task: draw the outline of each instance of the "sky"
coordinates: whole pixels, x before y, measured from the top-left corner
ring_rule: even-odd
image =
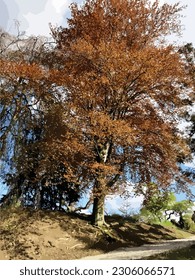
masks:
[[[0,0],[0,26],[4,28],[8,32],[12,33],[16,32],[15,21],[19,22],[21,31],[25,31],[27,35],[36,35],[49,36],[50,33],[49,24],[50,23],[54,25],[66,25],[66,18],[70,17],[69,6],[72,2],[82,3],[81,0],[43,0]],[[159,2],[166,2],[169,4],[173,4],[179,1],[183,5],[187,5],[187,7],[182,13],[183,17],[181,20],[185,28],[182,38],[180,38],[180,42],[191,42],[195,44],[195,33],[193,32],[193,28],[195,25],[195,18],[194,14],[195,8],[195,1],[191,0],[166,0],[168,1],[162,0]]]
[[[19,23],[20,32],[25,31],[26,35],[29,36],[34,35],[39,36],[44,36],[49,37],[50,35],[49,23],[55,26],[66,25],[66,19],[70,17],[69,5],[73,2],[82,3],[81,0],[23,0],[0,0],[0,27],[6,31],[13,34],[17,34],[17,27]],[[182,37],[178,39],[180,44],[191,42],[195,47],[195,34],[194,30],[195,22],[195,18],[194,14],[195,8],[195,1],[191,0],[183,0],[179,1],[171,0],[161,0],[160,2],[165,2],[169,4],[173,4],[179,2],[183,5],[187,5],[187,7],[183,10],[182,14],[181,23],[183,26],[183,32]],[[107,198],[107,207],[110,212],[114,212],[117,208],[120,208],[122,203],[121,198],[115,196]],[[132,211],[138,208],[143,198],[137,198],[131,199],[131,207]],[[1,190],[1,184],[0,187]]]

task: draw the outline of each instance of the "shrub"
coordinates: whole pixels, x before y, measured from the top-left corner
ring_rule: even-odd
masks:
[[[190,215],[185,215],[184,218],[184,229],[195,232],[195,224],[192,220]]]

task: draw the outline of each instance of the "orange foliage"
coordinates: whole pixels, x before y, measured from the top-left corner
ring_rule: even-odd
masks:
[[[183,153],[189,152],[185,144],[175,132],[175,125],[174,118],[177,113],[177,109],[182,105],[180,86],[185,80],[185,71],[183,63],[175,47],[171,45],[166,45],[164,39],[167,34],[179,32],[178,16],[182,8],[179,4],[171,5],[165,4],[160,6],[158,0],[153,3],[149,1],[129,1],[125,0],[115,1],[98,0],[94,1],[89,0],[80,8],[75,4],[71,5],[72,17],[68,22],[68,28],[51,29],[57,42],[57,54],[60,58],[63,71],[58,70],[53,77],[56,82],[63,84],[67,90],[67,97],[71,105],[69,110],[74,109],[76,118],[73,138],[78,136],[87,154],[82,158],[85,163],[89,162],[89,169],[91,174],[99,168],[105,174],[108,170],[107,182],[110,187],[109,181],[116,177],[118,169],[118,175],[128,167],[132,176],[137,177],[138,182],[142,183],[152,180],[157,180],[166,187],[173,179],[174,175],[177,171],[177,160],[178,152]],[[112,176],[109,170],[113,170]]]
[[[87,0],[80,9],[76,3],[71,5],[72,18],[68,20],[68,27],[52,28],[52,34],[57,44],[52,54],[48,53],[48,69],[36,64],[16,63],[0,60],[0,74],[16,78],[17,76],[27,78],[30,82],[43,80],[45,88],[53,86],[51,94],[45,92],[49,101],[49,108],[45,103],[45,134],[40,146],[45,156],[63,162],[67,170],[66,176],[70,178],[82,176],[86,180],[94,184],[94,196],[109,193],[119,179],[134,179],[135,183],[143,184],[155,181],[162,187],[168,186],[179,173],[177,162],[178,156],[189,152],[185,143],[177,133],[176,126],[176,117],[179,109],[182,105],[181,92],[181,85],[188,82],[185,66],[175,46],[167,44],[165,40],[166,35],[180,32],[179,14],[182,9],[178,3],[173,5],[165,4],[161,6],[158,1],[138,0]],[[55,89],[61,87],[62,99],[55,98]]]
[[[22,78],[29,79],[32,81],[34,81],[42,79],[44,77],[45,79],[45,76],[46,72],[38,65],[34,64],[36,63],[30,64],[28,64],[24,62],[19,62],[19,63],[7,60],[0,60],[0,75],[3,77],[9,78],[13,80],[15,79]]]

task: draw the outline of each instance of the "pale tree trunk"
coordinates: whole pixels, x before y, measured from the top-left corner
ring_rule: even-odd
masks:
[[[98,195],[98,196],[94,198],[93,210],[92,215],[92,221],[93,225],[100,227],[101,227],[105,224],[104,211],[105,195],[101,194],[103,195]]]
[[[94,199],[93,203],[92,222],[93,224],[100,227],[103,225],[107,225],[105,221],[104,211],[105,201],[106,194],[108,194],[108,189],[112,187],[116,182],[118,179],[120,175],[118,174],[116,174],[110,181],[105,184],[105,183],[105,181],[101,179],[102,180],[99,180],[94,188]],[[100,182],[104,182],[104,183],[102,183]]]
[[[100,173],[97,177],[96,180],[96,182],[94,186],[94,199],[93,206],[92,219],[92,223],[96,226],[101,227],[104,225],[106,225],[105,220],[104,213],[104,209],[105,197],[107,192],[107,188],[106,181],[104,175]],[[97,143],[97,151],[99,159],[98,162],[101,163],[106,163],[108,158],[111,147],[111,144],[108,142],[101,145],[99,145],[99,148],[98,145]]]
[[[42,200],[41,187],[37,187],[35,195],[34,206],[35,209],[37,210],[41,209],[42,205]]]

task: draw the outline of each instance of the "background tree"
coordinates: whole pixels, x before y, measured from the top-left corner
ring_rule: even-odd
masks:
[[[176,200],[175,195],[167,189],[163,190],[159,188],[158,187],[157,185],[153,184],[149,184],[149,185],[145,187],[143,192],[144,198],[143,204],[141,209],[140,212],[141,217],[145,219],[150,222],[157,221],[157,222],[165,220],[165,212],[170,209],[172,209],[172,206],[175,204]]]
[[[0,107],[0,121],[1,126],[0,139],[1,170],[0,175],[8,187],[8,192],[0,201],[2,205],[9,205],[13,203],[20,204],[24,206],[32,206],[36,208],[61,209],[62,205],[68,207],[80,197],[79,190],[75,190],[75,184],[67,181],[64,177],[65,173],[62,162],[59,162],[57,158],[54,163],[53,157],[48,158],[44,139],[46,133],[46,129],[50,129],[50,134],[52,134],[50,121],[59,128],[59,117],[54,119],[53,114],[60,114],[56,110],[58,99],[56,88],[54,97],[51,83],[47,84],[47,80],[44,76],[48,67],[44,62],[44,57],[47,52],[51,50],[51,45],[43,38],[29,37],[31,38],[24,38],[19,35],[15,38],[3,32],[0,37],[1,41],[1,55],[0,60],[1,68],[0,72],[1,78]]]
[[[192,210],[194,203],[190,200],[188,200],[176,201],[176,197],[175,194],[167,190],[165,191],[155,189],[157,190],[153,192],[152,198],[151,196],[149,200],[144,200],[143,206],[140,211],[140,220],[147,222],[154,223],[158,223],[167,220],[174,224],[175,225],[181,228],[189,229],[191,224],[192,224],[191,220]]]
[[[188,227],[188,223],[189,217],[185,215],[189,213],[191,217],[192,209],[193,205],[194,205],[192,201],[187,199],[180,201],[176,201],[176,197],[174,193],[167,189],[163,190],[159,188],[154,184],[153,184],[145,188],[143,205],[140,211],[140,215],[141,219],[152,223],[156,222],[158,223],[164,220],[168,220],[177,226],[181,228]]]
[[[190,229],[188,228],[189,224],[189,217],[191,217],[192,213],[193,202],[189,200],[184,200],[176,202],[166,210],[165,213],[168,214],[166,219],[170,219],[172,223],[181,228],[183,228]],[[175,221],[175,218],[171,219],[171,215],[174,215],[175,217],[179,217],[178,222]],[[187,214],[189,215],[186,215]]]
[[[180,161],[185,164],[185,162],[190,162],[192,163],[194,161],[195,153],[195,118],[194,105],[195,99],[194,90],[192,90],[189,94],[187,99],[185,95],[186,108],[183,112],[183,114],[185,119],[188,124],[186,129],[185,132],[188,143],[191,150],[191,152],[190,156]],[[192,44],[188,43],[180,48],[179,51],[185,64],[185,69],[187,74],[190,76],[192,84],[194,88],[195,82],[195,50]],[[183,172],[186,175],[194,181],[195,177],[195,169],[192,164],[190,165],[192,165],[189,169],[185,167]]]
[[[4,177],[10,184],[12,176],[12,182],[9,186],[11,192],[10,195],[19,198],[21,194],[21,190],[19,186],[25,180],[21,179],[24,175],[20,171],[25,165],[25,155],[22,155],[23,144],[24,145],[35,137],[33,133],[34,128],[32,127],[37,125],[35,115],[36,105],[38,101],[38,97],[34,92],[39,85],[36,79],[41,79],[42,75],[42,71],[37,65],[33,64],[32,59],[38,51],[40,46],[40,42],[36,44],[32,43],[32,39],[23,39],[19,33],[17,37],[12,37],[5,33],[2,33],[1,40],[1,50],[0,63],[1,67],[0,72],[1,87],[0,96],[0,122],[1,126],[0,135],[1,144],[0,145],[1,167],[1,177]],[[24,161],[19,170],[17,161],[19,157],[19,155],[22,156]],[[11,177],[7,179],[7,173],[10,173]]]
[[[52,53],[50,44],[39,38],[29,38],[25,39],[20,36],[14,37],[2,31],[0,35],[1,51],[0,49],[1,77],[0,116],[0,144],[1,166],[0,175],[4,180],[8,187],[8,194],[1,199],[1,203],[5,205],[13,203],[21,204],[25,206],[33,205],[36,208],[58,208],[57,205],[61,208],[61,204],[70,210],[72,208],[71,204],[77,201],[80,196],[78,186],[79,176],[77,173],[77,183],[73,182],[67,182],[63,161],[60,156],[55,154],[55,161],[50,153],[47,158],[47,152],[50,148],[48,143],[51,136],[56,140],[56,136],[59,135],[60,122],[62,117],[56,109],[59,104],[59,93],[55,86],[46,84],[47,80],[43,79],[43,74],[47,73],[41,69],[48,69],[52,59],[52,66],[56,63],[51,57]],[[47,129],[50,131],[45,134],[50,135],[47,139],[47,145],[45,145],[44,136]],[[49,50],[50,55],[50,59],[44,57]],[[66,133],[63,129],[60,133]],[[39,66],[35,64],[39,62]],[[45,126],[43,130],[43,123]]]

